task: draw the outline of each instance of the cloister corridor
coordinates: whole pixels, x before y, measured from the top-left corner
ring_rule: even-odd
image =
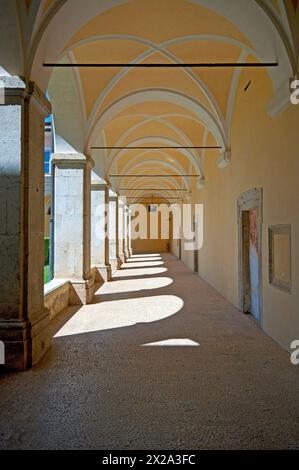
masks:
[[[92,304],[81,307],[70,307],[56,320],[53,347],[33,369],[26,372],[0,376],[0,447],[8,449],[131,449],[155,448],[240,449],[264,449],[299,448],[299,378],[296,368],[291,366],[288,353],[281,348],[257,326],[251,316],[243,315],[180,261],[171,254],[155,255],[133,255],[114,276],[112,282],[102,285]]]

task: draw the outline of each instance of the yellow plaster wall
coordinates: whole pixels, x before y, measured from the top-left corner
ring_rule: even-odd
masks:
[[[161,231],[161,222],[159,222],[158,237],[157,239],[150,239],[150,228],[151,224],[150,219],[150,215],[147,209],[149,203],[146,203],[147,217],[147,229],[148,239],[140,239],[132,240],[132,245],[133,253],[164,253],[169,251],[170,244],[170,240],[162,238]],[[154,204],[163,204],[163,201],[155,200],[151,202]],[[171,226],[169,224],[169,231],[171,230]]]
[[[224,169],[218,169],[215,156],[207,154],[205,164],[206,187],[200,191],[196,190],[196,201],[204,203],[204,246],[199,252],[199,274],[211,284],[233,304],[238,306],[238,242],[237,219],[237,201],[242,193],[255,187],[263,187],[263,238],[262,242],[263,258],[262,264],[263,274],[263,313],[262,328],[288,350],[291,341],[299,338],[299,245],[298,241],[299,229],[299,107],[292,106],[279,117],[273,120],[265,113],[266,105],[273,93],[270,82],[265,72],[249,70],[242,73],[235,105],[232,127],[232,162]],[[292,294],[288,294],[269,285],[268,252],[268,227],[277,224],[292,224]],[[248,80],[252,80],[252,84],[245,93],[244,88]]]

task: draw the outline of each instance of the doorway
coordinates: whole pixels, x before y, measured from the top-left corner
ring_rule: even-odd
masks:
[[[240,309],[242,312],[252,314],[255,319],[261,324],[262,310],[262,292],[261,287],[262,271],[261,267],[262,257],[262,189],[254,189],[243,194],[238,201],[239,244],[239,289]]]

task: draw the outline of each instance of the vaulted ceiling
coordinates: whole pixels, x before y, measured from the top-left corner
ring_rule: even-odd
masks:
[[[80,63],[118,63],[122,64],[224,62],[279,61],[279,67],[267,70],[272,81],[273,95],[294,74],[297,67],[294,39],[282,1],[240,0],[137,0],[130,1],[112,0],[51,0],[39,2],[39,6],[33,1],[23,1],[28,16],[33,9],[36,14],[26,61],[26,72],[45,89],[49,87],[50,96],[57,119],[56,133],[72,148],[89,153],[95,159],[97,172],[107,178],[112,174],[130,174],[143,175],[157,173],[166,175],[154,181],[154,187],[191,189],[190,179],[182,177],[183,173],[199,175],[199,184],[204,182],[203,162],[206,154],[219,158],[222,166],[227,163],[227,153],[230,149],[230,130],[236,93],[240,77],[240,68],[213,69],[188,67],[166,68],[136,68],[132,67],[51,69],[43,68],[43,62]],[[153,182],[148,178],[112,178],[115,190],[122,187],[153,188]],[[94,150],[98,147],[142,146],[172,147],[218,146],[220,150],[191,149]]]

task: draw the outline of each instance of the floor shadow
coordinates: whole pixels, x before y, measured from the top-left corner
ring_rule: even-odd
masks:
[[[298,395],[299,379],[296,368],[291,366],[288,355],[257,327],[207,284],[175,258],[163,256],[167,269],[166,276],[175,282],[158,289],[107,294],[105,303],[70,309],[61,323],[56,322],[60,329],[77,316],[82,333],[54,338],[52,349],[34,369],[23,374],[13,374],[1,380],[0,399],[0,449],[117,449],[287,449],[299,447],[299,399]],[[84,332],[84,328],[93,317],[101,326],[101,315],[116,321],[113,328]],[[127,319],[134,315],[135,323],[128,326],[117,326],[118,314],[123,315],[125,303]],[[177,302],[177,311],[164,318],[159,318],[158,313],[169,307],[167,299]],[[142,306],[142,298],[147,306],[147,313]],[[138,311],[145,320],[138,321]],[[127,295],[128,299],[120,299],[120,295]],[[184,303],[179,310],[179,298]],[[147,303],[152,296],[152,307]]]

